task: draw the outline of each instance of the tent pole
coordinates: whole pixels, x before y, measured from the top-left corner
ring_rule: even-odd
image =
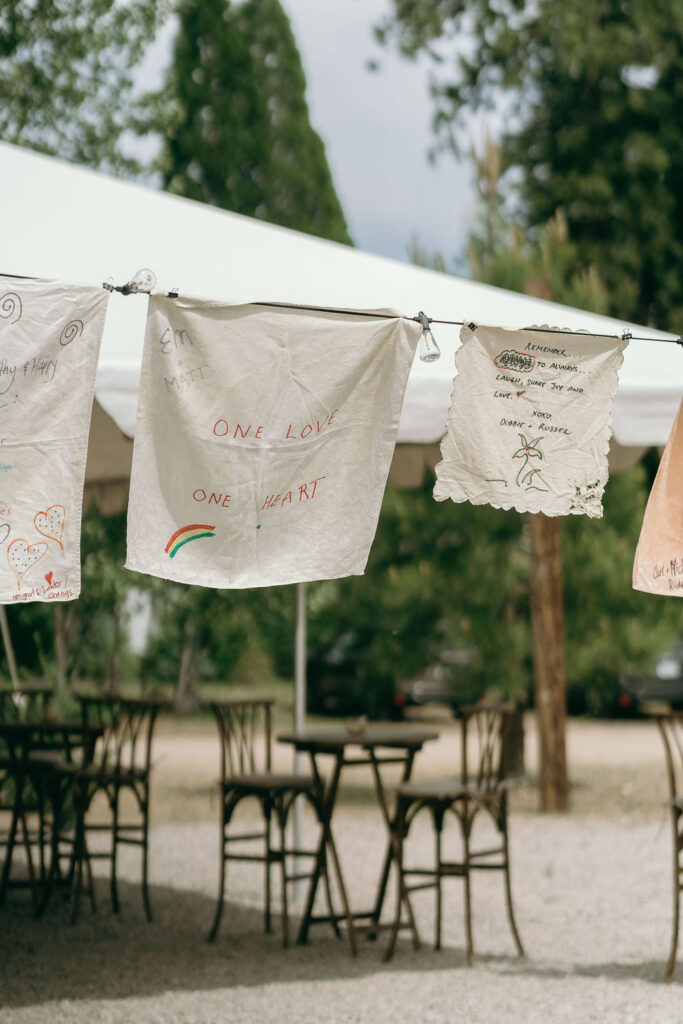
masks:
[[[0,627],[5,651],[8,663],[12,687],[16,690],[19,686],[19,681],[15,657],[5,607],[4,605],[0,605]]]
[[[295,648],[294,665],[295,669],[294,726],[295,733],[303,731],[305,721],[306,703],[306,647],[307,643],[306,598],[306,583],[300,582],[295,585]],[[302,840],[302,801],[300,797],[295,803],[294,812],[294,849],[300,849]],[[295,755],[295,774],[302,774],[303,762],[303,754],[297,751]],[[300,902],[303,895],[302,881],[295,881],[295,901]],[[301,865],[297,864],[296,869],[297,875],[301,870]]]
[[[307,625],[306,616],[306,583],[296,583],[295,643],[295,688],[294,711],[294,729],[298,732],[304,729],[306,702],[306,648],[307,640],[306,629]],[[297,758],[301,759],[302,755],[298,754]]]

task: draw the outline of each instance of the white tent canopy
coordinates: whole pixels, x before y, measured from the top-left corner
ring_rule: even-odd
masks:
[[[0,272],[98,284],[107,279],[122,285],[142,266],[154,270],[160,289],[230,301],[276,301],[348,308],[392,308],[411,317],[423,310],[434,320],[470,321],[514,327],[542,325],[621,335],[624,327],[637,334],[670,339],[672,335],[373,255],[123,181],[0,142],[0,193],[3,197]],[[678,345],[633,340],[626,352],[613,413],[614,438],[622,446],[664,445],[683,392],[683,353]],[[133,435],[146,306],[144,296],[111,296],[98,370],[96,394],[98,403],[128,437]],[[434,332],[442,352],[442,360],[428,365],[416,360],[409,378],[398,441],[409,444],[434,444],[444,434],[460,328],[434,325]],[[89,479],[106,475],[106,465],[89,467]]]

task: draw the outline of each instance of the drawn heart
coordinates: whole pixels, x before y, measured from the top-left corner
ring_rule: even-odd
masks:
[[[51,572],[46,573],[44,577],[48,584],[48,585],[52,585],[53,574],[52,570]]]
[[[51,506],[46,510],[42,510],[36,513],[34,517],[34,524],[37,531],[51,540],[55,540],[62,548],[62,536],[64,527],[65,513],[64,505],[56,504]]]
[[[3,544],[7,539],[9,535],[10,531],[10,526],[8,523],[0,524],[0,544]]]
[[[7,555],[9,564],[17,577],[20,590],[23,577],[35,567],[49,552],[49,545],[45,542],[39,542],[32,545],[24,538],[15,540],[8,546]]]

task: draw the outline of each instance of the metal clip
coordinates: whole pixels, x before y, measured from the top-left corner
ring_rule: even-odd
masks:
[[[157,279],[153,271],[147,268],[142,268],[136,272],[132,279],[122,286],[113,285],[111,276],[103,283],[102,287],[106,290],[112,292],[118,292],[124,295],[143,293],[149,294],[156,285]]]
[[[420,360],[427,363],[435,361],[440,358],[440,351],[431,331],[430,325],[432,321],[422,310],[414,319],[422,325],[422,334],[420,339],[418,352]]]

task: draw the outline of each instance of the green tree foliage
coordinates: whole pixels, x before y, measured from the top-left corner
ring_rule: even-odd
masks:
[[[597,713],[615,710],[621,673],[651,674],[656,656],[666,648],[680,630],[680,612],[677,602],[634,591],[631,585],[633,560],[657,460],[655,452],[649,473],[644,465],[610,477],[604,495],[602,520],[570,515],[562,520],[564,560],[564,596],[567,643],[567,672],[570,710]],[[474,277],[486,283],[597,312],[607,312],[609,292],[596,267],[583,265],[561,210],[533,231],[526,231],[506,218],[501,183],[501,159],[496,145],[489,139],[480,152],[473,153],[479,197],[476,225],[469,241],[468,256]],[[493,584],[502,606],[512,598],[515,610],[517,655],[506,683],[517,697],[530,683],[530,637],[528,629],[529,608],[520,601],[520,583],[503,576]],[[504,512],[510,533],[507,550],[493,528],[491,534],[492,549],[499,552],[529,550],[524,517]],[[489,625],[483,624],[477,641],[486,666],[495,655],[496,634],[489,636]],[[466,522],[481,511],[468,505],[458,505],[453,515]],[[464,608],[477,590],[473,579],[463,593]],[[478,560],[475,541],[463,567],[466,573],[472,559]],[[425,518],[421,526],[428,534],[432,524]],[[433,257],[422,254],[425,263],[433,262]]]
[[[524,226],[544,225],[562,207],[582,266],[596,265],[607,287],[610,313],[680,331],[683,320],[683,121],[683,2],[679,0],[486,0],[393,0],[393,11],[378,30],[380,41],[397,45],[404,54],[431,53],[439,70],[434,76],[435,130],[443,143],[457,147],[464,113],[485,107],[500,106],[508,111],[502,142],[503,164],[517,177]]]
[[[133,68],[141,59],[168,8],[168,0],[4,0],[0,7],[0,139],[75,162],[112,171],[132,173],[140,169],[137,161],[122,151],[121,138],[129,123],[134,94]]]
[[[633,590],[631,580],[634,556],[650,486],[645,466],[641,464],[626,472],[612,475],[605,490],[603,520],[590,520],[583,516],[567,517],[563,524],[568,695],[570,710],[598,713],[614,709],[618,695],[618,679],[620,672],[651,675],[657,655],[666,649],[681,630],[681,613],[677,599],[657,596]]]
[[[161,162],[165,188],[173,192],[243,214],[340,242],[351,242],[333,183],[322,141],[310,124],[305,95],[305,78],[290,24],[278,0],[246,0],[238,5],[225,0],[210,3],[184,0],[179,11],[180,25],[167,87],[158,101],[160,126],[166,125],[166,140]]]
[[[466,699],[473,699],[485,689],[500,689],[519,697],[526,694],[529,682],[528,631],[528,556],[521,529],[521,516],[487,507],[435,502],[432,496],[433,478],[429,472],[418,490],[402,490],[388,485],[365,576],[319,583],[310,596],[310,685],[323,684],[325,674],[333,674],[335,648],[343,660],[346,648],[345,683],[373,715],[387,714],[397,680],[407,679],[440,662],[448,672],[449,652],[465,649],[479,653],[465,673],[452,668],[451,683]]]
[[[680,613],[676,602],[633,591],[631,584],[633,560],[652,478],[642,465],[626,473],[612,475],[605,490],[603,519],[596,520],[581,516],[569,516],[562,520],[563,550],[572,555],[564,558],[565,587],[564,593],[567,640],[567,677],[571,709],[598,712],[616,707],[619,674],[625,672],[650,674],[656,657],[680,630]],[[533,232],[525,232],[505,219],[500,184],[500,159],[495,145],[489,139],[480,154],[474,154],[480,199],[478,224],[470,239],[469,256],[474,275],[484,282],[596,312],[607,312],[608,291],[595,266],[582,266],[578,248],[572,241],[562,209]]]

